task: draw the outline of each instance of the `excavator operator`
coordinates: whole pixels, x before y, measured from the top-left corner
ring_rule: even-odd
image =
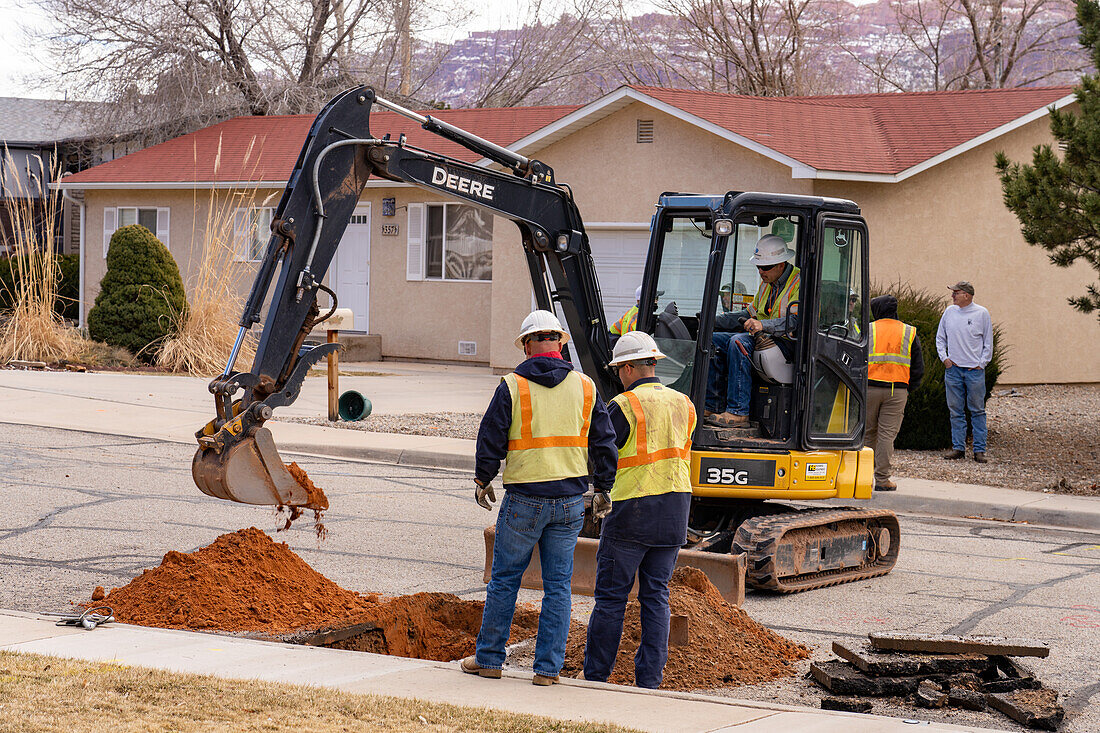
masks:
[[[790,262],[795,253],[787,247],[785,240],[776,235],[767,235],[760,239],[749,262],[756,266],[761,278],[761,284],[753,300],[751,313],[747,308],[736,312],[718,314],[711,340],[715,348],[708,375],[708,386],[704,419],[723,428],[742,426],[748,423],[752,390],[752,360],[756,334],[770,334],[788,361],[792,357],[793,343],[782,335],[786,331],[788,307],[799,298],[800,270]],[[797,306],[793,306],[792,316],[797,315]],[[790,327],[795,328],[797,323],[792,319]]]

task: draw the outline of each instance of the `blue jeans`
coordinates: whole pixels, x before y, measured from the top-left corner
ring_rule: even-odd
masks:
[[[986,451],[987,429],[985,406],[985,393],[986,389],[984,368],[968,369],[953,365],[945,371],[946,399],[950,414],[952,444],[955,450],[964,451],[966,438],[966,423],[965,410],[970,412],[973,435],[973,449],[975,453]]]
[[[717,413],[728,412],[738,415],[748,415],[750,410],[753,368],[751,359],[755,346],[754,336],[746,333],[713,332],[712,343],[715,348],[708,372],[708,386],[706,402],[706,409]]]
[[[501,669],[505,660],[505,652],[522,576],[528,565],[535,545],[539,548],[544,591],[535,650],[534,672],[549,677],[558,675],[564,660],[571,610],[571,583],[575,545],[584,520],[584,496],[549,498],[515,494],[507,490],[501,504],[497,519],[491,579],[488,585],[481,627],[476,643],[475,659],[478,665],[486,668]]]
[[[638,577],[641,631],[639,645],[635,655],[635,679],[638,687],[656,689],[662,683],[664,667],[667,661],[670,614],[668,584],[673,572],[679,547],[652,547],[637,543],[601,537],[597,555],[597,566],[594,596],[595,604],[588,627],[584,664],[584,675],[587,680],[605,682],[612,672],[622,635],[625,607],[636,576]]]

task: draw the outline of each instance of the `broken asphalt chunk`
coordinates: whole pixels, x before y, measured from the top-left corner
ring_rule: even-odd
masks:
[[[977,636],[965,637],[950,635],[930,635],[895,633],[869,633],[870,644],[876,649],[914,652],[930,654],[982,654],[989,655],[1047,657],[1050,651],[1048,644],[1035,640]]]
[[[932,708],[939,708],[946,705],[948,696],[942,690],[938,684],[930,680],[922,680],[919,684],[916,693],[916,703],[919,707]]]
[[[905,696],[915,692],[922,678],[913,676],[891,677],[870,677],[851,665],[838,661],[826,661],[824,662],[812,662],[810,666],[810,674],[821,685],[836,695],[881,696]]]
[[[991,668],[993,664],[985,654],[914,654],[877,650],[867,643],[857,644],[846,644],[834,640],[832,650],[835,654],[866,673],[875,676],[950,674],[961,672],[983,672]]]
[[[1028,727],[1042,730],[1055,731],[1064,719],[1064,709],[1057,702],[1057,692],[1049,689],[1038,689],[1036,690],[1021,690],[1009,693],[997,693],[988,695],[987,700],[990,706],[1018,722]]]

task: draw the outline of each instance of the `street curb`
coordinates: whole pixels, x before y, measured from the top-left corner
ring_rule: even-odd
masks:
[[[345,458],[426,468],[441,468],[468,471],[475,471],[475,457],[420,449],[398,449],[363,446],[322,446],[297,442],[283,442],[278,446],[281,453],[293,453],[324,457]]]
[[[1100,500],[1095,510],[1051,509],[1033,505],[1042,502],[1047,495],[1038,495],[1036,499],[1018,504],[995,502],[984,502],[960,499],[953,500],[924,496],[907,495],[901,491],[893,492],[875,492],[872,500],[876,507],[885,508],[900,514],[914,514],[953,518],[973,518],[1014,523],[1044,525],[1069,529],[1100,531]],[[845,500],[830,500],[830,503],[845,503]]]

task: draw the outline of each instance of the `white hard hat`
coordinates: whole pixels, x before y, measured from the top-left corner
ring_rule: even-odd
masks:
[[[654,340],[649,334],[639,331],[631,331],[622,335],[615,344],[613,350],[613,357],[608,365],[617,366],[632,361],[644,359],[661,359],[666,357],[659,349]]]
[[[635,299],[636,301],[640,301],[641,291],[642,293],[642,288],[640,285],[636,288],[635,295]]]
[[[752,265],[767,266],[772,265],[789,260],[794,254],[793,250],[788,249],[785,241],[777,235],[766,235],[758,241],[754,253],[749,261]]]
[[[557,317],[551,312],[544,310],[534,310],[522,321],[520,332],[514,342],[517,348],[524,349],[523,341],[526,336],[536,333],[551,331],[559,333],[561,337],[561,344],[565,344],[570,340],[570,336],[563,328]]]

